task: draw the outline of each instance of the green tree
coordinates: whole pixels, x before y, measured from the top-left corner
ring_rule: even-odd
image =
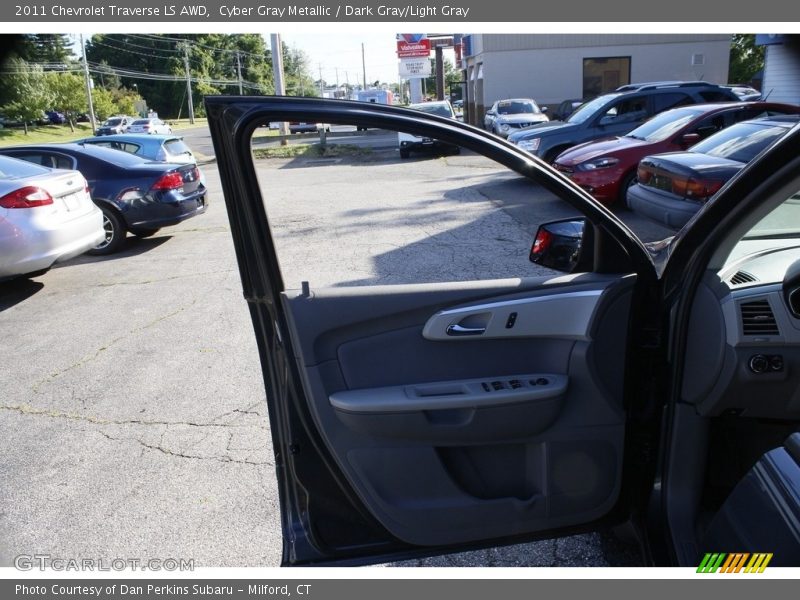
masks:
[[[87,108],[87,100],[84,80],[79,74],[60,72],[51,72],[46,74],[46,79],[53,96],[52,108],[66,115],[72,132],[75,131],[74,122],[78,114],[85,112]]]
[[[116,114],[134,115],[138,114],[136,103],[142,100],[138,93],[124,88],[114,90],[110,90],[113,101],[116,107]]]
[[[452,63],[447,59],[443,59],[444,75],[444,97],[448,98],[449,91],[452,85],[457,84],[461,79],[461,73],[455,69]],[[431,76],[424,80],[424,89],[427,96],[434,96],[436,93],[436,69],[435,60],[431,59],[432,68],[431,72]]]
[[[728,81],[734,83],[749,83],[758,72],[760,70],[764,68],[765,52],[765,47],[755,45],[755,35],[751,34],[734,34],[732,37],[730,53]]]
[[[21,36],[14,53],[19,57],[27,62],[42,63],[54,63],[69,64],[76,61],[71,49],[71,42],[67,34],[26,34]]]
[[[5,65],[5,69],[11,73],[3,77],[3,85],[8,89],[5,103],[0,109],[5,114],[12,119],[23,121],[26,135],[28,135],[28,122],[35,122],[42,118],[43,111],[50,109],[54,98],[52,91],[48,85],[46,75],[40,66],[30,64],[23,60],[17,59],[12,59]]]
[[[92,94],[93,106],[96,117],[101,122],[118,112],[117,104],[115,104],[113,95],[110,91],[98,86],[92,90]]]

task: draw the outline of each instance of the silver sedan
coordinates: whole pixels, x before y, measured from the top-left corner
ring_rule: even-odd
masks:
[[[34,276],[47,270],[55,263],[64,261],[83,253],[104,240],[103,220],[102,213],[91,200],[86,180],[78,171],[48,168],[0,155],[0,280],[23,276]]]

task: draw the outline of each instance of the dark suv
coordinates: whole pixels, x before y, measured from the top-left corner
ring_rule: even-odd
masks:
[[[556,156],[571,146],[601,138],[624,135],[657,113],[680,106],[709,102],[740,101],[730,89],[704,82],[658,82],[658,83],[626,85],[613,92],[598,97],[582,105],[564,121],[552,121],[539,124],[513,134],[507,139],[550,163]]]

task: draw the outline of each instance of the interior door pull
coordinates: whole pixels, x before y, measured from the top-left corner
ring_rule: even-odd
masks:
[[[465,327],[459,324],[452,324],[447,327],[446,331],[447,335],[452,336],[463,336],[480,335],[486,332],[486,327]]]

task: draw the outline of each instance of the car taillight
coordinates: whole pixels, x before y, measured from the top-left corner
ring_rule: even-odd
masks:
[[[542,253],[548,249],[553,241],[553,237],[551,233],[542,228],[540,228],[535,239],[534,239],[530,254],[532,258]]]
[[[183,187],[183,178],[180,172],[173,171],[165,174],[155,182],[151,189],[154,190],[171,190]]]
[[[651,170],[646,167],[640,165],[637,170],[637,181],[642,184],[648,184],[653,174]]]
[[[49,193],[39,187],[31,186],[27,186],[0,197],[0,206],[7,209],[24,208],[29,208],[53,204],[53,199]]]
[[[689,199],[705,202],[721,188],[724,182],[719,180],[705,180],[693,178],[677,178],[673,177],[672,182],[672,192]]]

